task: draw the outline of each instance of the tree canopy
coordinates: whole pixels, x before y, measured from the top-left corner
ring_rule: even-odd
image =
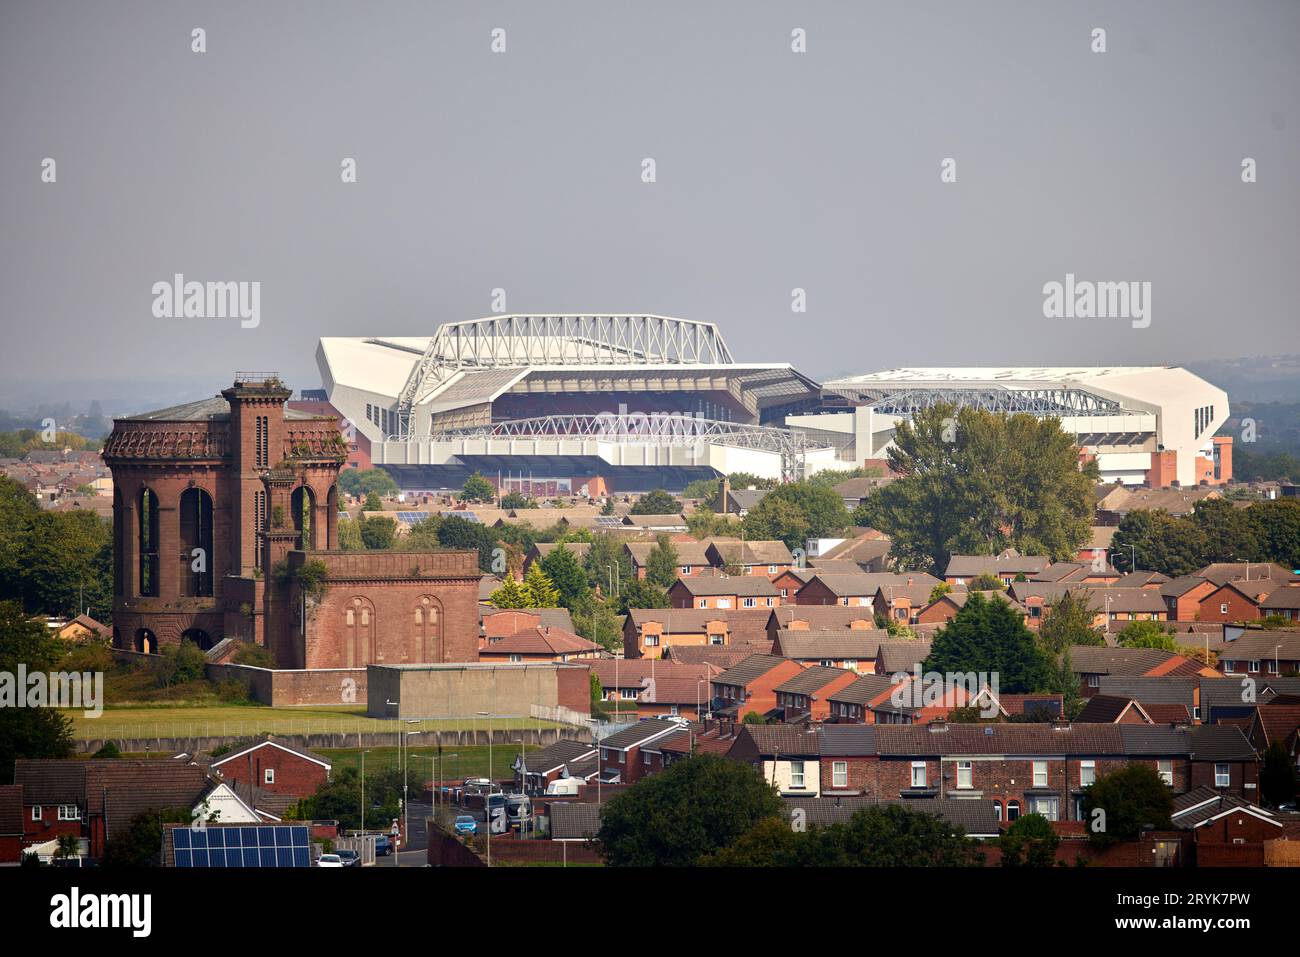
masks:
[[[638,515],[658,515],[677,514],[682,511],[682,503],[663,489],[656,489],[638,498],[633,504],[630,510],[631,514]]]
[[[1074,438],[1062,430],[1057,421],[1024,414],[1003,415],[938,403],[898,425],[889,457],[891,471],[901,476],[871,495],[864,504],[864,518],[893,539],[892,553],[907,564],[944,569],[951,554],[997,554],[1012,546],[1024,554],[1047,554],[1055,560],[1072,559],[1088,536],[1093,509],[1091,489],[1099,475],[1094,462],[1081,467]]]
[[[675,763],[663,771],[645,778],[605,803],[598,837],[605,862],[611,866],[672,867],[696,866],[705,856],[729,846],[761,820],[779,815],[782,802],[773,789],[752,766],[715,755],[703,754]]]
[[[847,529],[851,520],[841,497],[828,486],[808,481],[785,483],[774,488],[746,513],[742,526],[746,538],[753,540],[781,540],[791,549],[804,549],[807,539],[839,536]]]
[[[475,472],[466,480],[459,496],[462,501],[473,503],[485,503],[497,501],[496,487],[479,472]]]
[[[987,600],[981,593],[973,592],[953,619],[934,635],[929,658],[925,662],[925,670],[943,673],[985,672],[999,675],[999,690],[1003,693],[1032,693],[1044,690],[1050,680],[1051,662],[1026,626],[1020,613],[999,596]]]
[[[1083,791],[1084,820],[1089,823],[1089,840],[1103,846],[1137,837],[1145,825],[1164,830],[1171,827],[1173,804],[1171,791],[1152,766],[1131,763],[1111,773],[1100,777]]]

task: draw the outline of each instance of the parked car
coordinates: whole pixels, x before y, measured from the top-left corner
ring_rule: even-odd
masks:
[[[467,815],[461,815],[456,817],[454,824],[454,829],[457,834],[476,835],[478,830],[478,824],[474,817]]]
[[[338,850],[336,853],[343,863],[344,867],[361,867],[361,858],[358,852],[354,850],[345,850]]]
[[[339,854],[330,853],[321,855],[317,862],[317,866],[323,868],[341,868],[345,866]]]
[[[387,835],[380,835],[376,836],[375,852],[376,856],[388,856],[392,854],[393,848],[392,843]]]

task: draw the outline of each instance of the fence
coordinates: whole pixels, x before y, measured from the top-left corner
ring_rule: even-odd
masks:
[[[591,715],[561,706],[543,706],[534,704],[530,706],[530,716],[535,719],[551,721],[573,727],[587,729],[591,719]]]
[[[223,744],[267,734],[307,749],[324,750],[359,748],[394,748],[402,731],[422,731],[420,746],[479,747],[524,743],[531,746],[546,746],[562,739],[588,740],[591,733],[568,727],[543,727],[493,728],[490,733],[482,722],[477,728],[420,728],[421,721],[410,724],[398,721],[374,722],[389,725],[387,729],[363,731],[330,726],[326,721],[293,722],[288,725],[277,723],[274,728],[255,719],[245,722],[202,722],[166,721],[114,726],[113,734],[96,738],[83,738],[75,743],[80,753],[93,753],[110,741],[123,753],[182,752],[208,751]]]

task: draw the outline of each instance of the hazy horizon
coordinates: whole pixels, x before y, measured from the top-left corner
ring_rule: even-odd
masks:
[[[319,336],[430,335],[440,323],[491,315],[493,290],[505,290],[505,312],[654,312],[717,323],[738,360],[785,361],[818,380],[900,366],[1189,364],[1230,354],[1300,354],[1300,322],[1291,280],[1300,257],[1300,179],[1291,167],[1300,151],[1300,4],[1184,2],[888,4],[860,8],[759,2],[615,8],[602,4],[247,3],[69,3],[6,2],[0,9],[0,207],[5,225],[0,265],[6,347],[0,357],[0,407],[55,387],[86,398],[213,395],[240,369],[277,369],[295,389],[320,387],[314,356]],[[1151,283],[1150,327],[1119,319],[1044,319],[1043,286],[1071,274],[1088,281]],[[260,320],[155,318],[152,287],[178,273],[195,282],[260,282]],[[206,30],[206,53],[191,52],[193,28]],[[956,182],[941,183],[941,162],[956,159]],[[1241,182],[1244,157],[1257,162],[1257,182]],[[793,289],[806,290],[807,312],[791,312]],[[1106,30],[1106,53],[1091,51],[1093,28]],[[345,158],[357,161],[357,182],[340,181]],[[793,29],[806,30],[806,53],[791,51]],[[56,182],[41,182],[44,159],[56,160]],[[656,161],[655,183],[641,181],[645,157]],[[505,52],[492,52],[496,28],[504,30]]]

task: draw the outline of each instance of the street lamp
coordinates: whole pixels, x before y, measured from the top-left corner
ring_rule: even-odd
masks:
[[[492,809],[491,804],[493,784],[492,737],[492,726],[491,721],[493,716],[491,712],[480,711],[475,714],[487,717],[489,741],[489,751],[488,790],[485,800],[485,805],[487,829],[486,849],[487,859],[487,866],[491,867]]]
[[[602,778],[601,755],[601,750],[595,727],[592,728],[593,739],[593,746],[596,750],[597,770],[597,789],[598,793],[597,802],[599,808],[601,801],[601,784]],[[586,722],[596,725],[599,723],[597,719],[588,718]]]
[[[409,776],[408,772],[409,760],[409,736],[422,734],[420,730],[411,730],[399,735],[399,757],[403,779],[403,801],[402,805],[403,825],[403,835],[409,839]],[[395,866],[400,866],[400,852],[395,851]],[[415,719],[407,719],[408,724],[417,723]]]
[[[367,749],[361,751],[361,778],[360,795],[361,799],[360,812],[360,818],[361,820],[360,829],[363,835],[366,828],[366,808],[364,800],[364,794],[365,772],[364,768],[365,762],[365,755],[371,752]]]

